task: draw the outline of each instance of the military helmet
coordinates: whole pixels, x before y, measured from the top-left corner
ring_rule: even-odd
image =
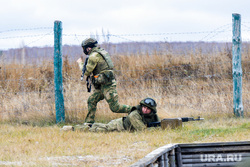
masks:
[[[97,45],[97,43],[98,43],[96,39],[92,38],[88,38],[84,40],[81,45],[83,48],[89,47],[93,47]]]
[[[156,107],[157,105],[154,99],[148,97],[146,98],[141,101],[140,100],[140,105],[142,105],[146,106],[152,110],[156,113],[157,112]]]

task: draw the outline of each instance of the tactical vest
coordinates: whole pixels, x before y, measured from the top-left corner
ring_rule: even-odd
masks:
[[[114,67],[113,63],[110,56],[107,51],[106,52],[103,48],[99,48],[95,50],[93,50],[99,53],[101,55],[108,65],[110,70],[112,70]]]
[[[99,47],[94,47],[96,48],[93,48],[90,54],[90,55],[94,54],[98,55],[97,54],[103,58],[101,61],[99,61],[97,65],[93,71],[93,75],[96,75],[102,73],[103,71],[112,70],[113,70],[114,65],[113,64],[111,59],[108,53],[109,52],[107,52],[103,49]]]
[[[155,122],[159,121],[159,119],[156,113],[154,112],[152,112],[148,115],[142,114],[141,107],[139,104],[138,106],[136,106],[132,107],[131,112],[137,110],[137,112],[141,115],[143,123],[146,124],[151,122]],[[134,130],[128,117],[123,117],[123,125],[126,130]]]

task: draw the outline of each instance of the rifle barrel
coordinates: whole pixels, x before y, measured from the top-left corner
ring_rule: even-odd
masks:
[[[199,118],[195,119],[192,117],[182,117],[181,120],[182,118],[182,122],[195,121],[205,120],[204,119],[204,118],[197,117]]]

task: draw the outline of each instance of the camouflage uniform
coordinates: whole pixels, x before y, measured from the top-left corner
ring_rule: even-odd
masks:
[[[107,101],[112,112],[119,113],[127,113],[131,110],[132,106],[119,104],[118,99],[118,95],[116,89],[116,81],[114,75],[113,68],[113,64],[109,55],[105,50],[99,47],[93,47],[90,52],[89,54],[89,58],[87,63],[85,75],[89,76],[93,74],[92,78],[92,82],[95,88],[94,92],[93,93],[88,99],[88,113],[86,117],[85,122],[90,123],[94,123],[95,121],[95,116],[97,104],[100,101],[104,99]],[[81,71],[83,67],[83,62],[79,64]]]
[[[142,111],[142,105],[148,106],[143,103],[143,99],[140,103],[140,105],[136,106],[131,109],[131,113],[126,117],[121,118],[113,120],[107,124],[98,123],[94,123],[91,127],[86,126],[82,126],[85,131],[88,130],[92,132],[101,132],[120,131],[126,131],[124,130],[131,131],[139,131],[143,130],[147,128],[147,124],[151,122],[159,122],[160,120],[156,113],[157,113],[157,111],[155,107],[149,107],[152,109],[150,114],[143,114]]]

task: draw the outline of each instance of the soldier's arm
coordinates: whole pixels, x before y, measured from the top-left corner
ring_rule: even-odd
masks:
[[[98,63],[100,58],[96,55],[98,55],[98,53],[94,53],[90,55],[87,63],[86,70],[85,74],[83,75],[89,76],[95,68],[97,64]]]
[[[137,130],[143,130],[147,128],[147,126],[143,123],[141,115],[139,114],[137,110],[135,111],[134,111],[128,115],[130,121],[132,126]]]
[[[158,115],[156,115],[157,121],[155,122],[160,122],[161,120]]]
[[[84,63],[80,57],[77,61],[78,64],[81,71],[83,69]]]

